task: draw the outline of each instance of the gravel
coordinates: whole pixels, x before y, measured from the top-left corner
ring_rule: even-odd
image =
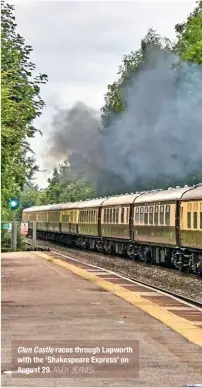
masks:
[[[163,288],[164,289],[195,300],[201,302],[202,302],[202,282],[201,278],[194,275],[188,275],[180,273],[176,270],[152,265],[147,265],[141,262],[120,258],[116,256],[111,256],[105,255],[95,252],[72,249],[48,242],[38,240],[37,243],[39,247],[45,246],[60,253],[68,255],[85,263],[89,263],[115,272],[138,281],[146,282],[149,285]]]

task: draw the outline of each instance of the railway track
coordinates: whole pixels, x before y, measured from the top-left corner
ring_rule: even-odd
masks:
[[[171,291],[166,290],[166,289],[154,286],[152,286],[146,282],[143,282],[138,280],[134,278],[127,278],[115,272],[107,270],[108,274],[109,273],[118,277],[122,279],[128,280],[134,283],[134,284],[141,285],[148,287],[149,289],[157,291],[167,295],[171,295],[177,299],[182,300],[191,305],[195,306],[200,307],[202,312],[202,302],[196,301],[192,299],[175,293]],[[56,251],[51,250],[51,253],[60,257],[64,259],[67,259],[77,263],[83,264],[83,261],[62,254]],[[106,269],[92,264],[88,264],[90,267],[103,271],[103,269],[106,271]]]
[[[109,258],[113,258],[117,257],[121,260],[126,261],[130,261],[134,263],[137,263],[145,268],[146,267],[151,266],[151,264],[145,264],[144,262],[137,260],[133,260],[131,259],[118,256],[113,256],[102,253],[91,251],[81,250],[76,247],[72,247],[70,248],[66,246],[61,243],[52,242],[48,241],[36,240],[41,242],[37,245],[36,249],[41,250],[52,250],[51,246],[52,247],[56,247],[64,249],[73,250],[77,252],[90,252],[97,256],[104,256]],[[155,267],[158,268],[158,271],[166,271],[169,273],[178,273],[179,278],[180,277],[187,277],[199,279],[199,275],[193,274],[194,273],[179,272],[178,269],[174,268],[167,267],[161,264],[161,265],[156,264]],[[26,244],[31,246],[31,238],[26,238],[25,241]]]
[[[106,256],[104,256],[98,253],[94,254],[84,251],[75,250],[62,247],[59,245],[40,241],[38,241],[36,249],[50,251],[50,254],[55,257],[59,257],[63,260],[71,260],[76,263],[85,264],[93,268],[100,270],[106,270],[119,277],[135,283],[141,286],[149,287],[151,290],[164,293],[187,303],[193,306],[197,306],[202,308],[202,283],[196,275],[187,274],[183,274],[173,269],[154,266],[145,266],[145,264],[128,260]],[[156,276],[151,276],[146,281],[141,278],[137,272],[134,276],[132,271],[125,271],[121,269],[119,265],[115,267],[117,262],[125,265],[127,263],[136,269],[137,268],[145,272],[145,267],[149,270],[155,272]],[[110,261],[110,257],[115,264],[111,267],[116,271],[112,271],[106,263],[106,260]],[[26,238],[25,241],[27,245],[31,246],[31,239]],[[198,295],[192,290],[196,288],[199,290]],[[190,284],[189,279],[193,281],[195,284]],[[177,279],[173,283],[173,275]],[[79,253],[79,257],[71,257],[76,255]],[[165,278],[167,279],[167,283],[165,283]],[[201,285],[201,290],[199,289],[199,285]],[[169,286],[169,280],[170,279],[171,283]],[[99,258],[103,259],[99,262]],[[155,281],[157,277],[158,282]],[[177,282],[178,287],[175,286]],[[189,287],[190,285],[190,293],[189,291]],[[95,262],[95,264],[91,263]]]

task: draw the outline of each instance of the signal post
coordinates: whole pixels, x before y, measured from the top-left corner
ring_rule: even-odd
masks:
[[[15,211],[13,214],[12,228],[11,241],[12,251],[15,252],[16,252],[17,248],[17,231],[18,223],[15,219]],[[18,209],[19,207],[19,200],[16,198],[10,198],[8,202],[9,208],[14,211]]]

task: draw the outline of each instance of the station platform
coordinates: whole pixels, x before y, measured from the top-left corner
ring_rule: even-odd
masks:
[[[119,292],[118,285],[110,283],[110,277],[106,282],[106,276],[100,281],[103,275],[98,272],[87,270],[85,264],[80,268],[75,264],[69,264],[54,258],[49,254],[37,252],[2,253],[2,386],[71,387],[96,387],[100,386],[125,387],[139,386],[144,387],[182,387],[188,384],[202,384],[202,348],[184,337],[146,312],[141,301],[142,306],[131,302],[129,295],[134,295],[134,290],[126,290],[127,295]],[[107,374],[103,365],[103,377],[95,378],[83,370],[82,379],[74,374],[51,376],[46,374],[41,377],[20,373],[17,377],[14,362],[15,354],[12,347],[25,348],[26,343],[33,343],[39,348],[59,343],[64,343],[65,349],[74,342],[78,344],[88,343],[89,348],[94,348],[111,341],[114,348],[127,348],[129,343],[138,344],[137,359],[138,369],[135,377],[131,369],[123,379],[117,378],[118,369],[109,370]]]

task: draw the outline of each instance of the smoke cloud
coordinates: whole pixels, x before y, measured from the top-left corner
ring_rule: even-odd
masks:
[[[126,109],[122,114],[111,116],[111,121],[107,128],[102,128],[98,113],[81,103],[77,103],[72,109],[58,112],[53,121],[53,130],[50,140],[50,156],[56,162],[66,157],[69,152],[74,151],[93,164],[95,170],[114,174],[127,184],[134,182],[138,179],[155,178],[161,174],[184,178],[192,170],[198,170],[202,164],[202,66],[183,63],[179,66],[172,67],[180,59],[171,53],[150,46],[146,52],[144,62],[136,73],[127,82],[122,88],[122,94],[126,103]]]
[[[91,152],[98,147],[98,144],[100,140],[99,135],[99,112],[97,112],[91,108],[86,106],[83,102],[77,102],[71,109],[65,110],[61,110],[57,112],[53,119],[52,126],[53,130],[51,136],[50,157],[57,161],[58,159],[62,159],[66,158],[68,153],[72,152],[76,152],[82,155],[82,156],[90,158]]]

